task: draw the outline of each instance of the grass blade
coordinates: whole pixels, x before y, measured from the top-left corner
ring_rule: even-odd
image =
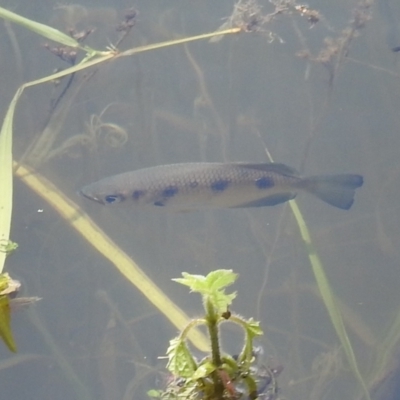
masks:
[[[9,248],[9,239],[11,225],[13,184],[12,137],[14,112],[18,100],[25,88],[47,82],[85,69],[113,59],[138,53],[222,35],[241,32],[241,28],[233,28],[222,31],[148,45],[128,50],[122,53],[116,50],[102,51],[97,51],[82,45],[73,38],[54,28],[23,17],[0,6],[0,17],[6,20],[19,25],[48,39],[69,47],[82,49],[87,53],[85,58],[78,64],[57,73],[23,84],[17,91],[7,111],[0,133],[0,274],[4,267],[6,253],[5,249]],[[179,329],[186,325],[189,319],[147,276],[138,265],[116,246],[107,236],[89,217],[82,214],[77,217],[76,211],[79,207],[70,201],[49,182],[39,176],[35,176],[27,167],[17,165],[17,172],[22,180],[44,197],[80,233],[99,251],[107,258],[111,260],[125,277],[138,287],[147,298]],[[208,340],[198,331],[193,331],[190,335],[190,339],[199,349],[207,351],[209,347]],[[7,320],[0,317],[0,324]],[[43,191],[37,190],[38,186]]]
[[[107,259],[134,285],[142,292],[145,297],[165,315],[170,322],[180,330],[184,328],[190,320],[188,316],[174,303],[163,292],[127,254],[98,227],[92,219],[80,210],[79,206],[66,197],[62,192],[48,180],[26,167],[20,165],[16,171],[16,175],[33,190],[43,198],[80,234]],[[196,347],[203,351],[209,351],[209,341],[199,330],[193,330],[188,334],[189,338]]]
[[[332,324],[340,341],[351,369],[354,375],[359,382],[363,390],[366,400],[371,400],[369,392],[365,382],[360,372],[352,346],[346,330],[340,310],[336,303],[334,294],[330,286],[321,261],[312,243],[311,236],[302,214],[295,200],[290,200],[289,204],[300,231],[301,236],[306,248],[310,262],[318,288],[325,306],[327,310]],[[273,159],[267,147],[265,147],[266,155],[272,163]]]
[[[48,39],[64,45],[75,48],[84,48],[77,41],[70,36],[58,30],[47,25],[42,24],[21,16],[6,9],[0,7],[0,17],[9,21],[17,24],[22,26],[27,29],[32,31]]]
[[[5,249],[9,243],[10,237],[12,206],[13,189],[12,170],[12,137],[13,119],[16,103],[22,91],[18,90],[13,99],[7,111],[0,133],[0,207],[0,273],[3,271],[5,260],[7,254]]]
[[[2,295],[4,296],[0,296],[0,336],[10,351],[15,352],[17,351],[16,345],[13,337],[10,325],[10,313],[11,313],[8,296]]]
[[[311,236],[297,203],[292,199],[289,203],[296,220],[299,227],[301,236],[305,244],[309,258],[318,287],[324,303],[330,317],[333,326],[338,336],[345,353],[348,362],[353,373],[359,382],[363,390],[367,400],[371,400],[368,389],[359,370],[355,355],[348,336],[346,330],[341,313],[335,301],[335,298],[326,275],[321,261],[312,243]]]

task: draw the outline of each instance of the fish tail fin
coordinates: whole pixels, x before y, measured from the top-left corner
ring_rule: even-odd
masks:
[[[340,209],[348,210],[352,205],[354,201],[355,189],[363,185],[363,178],[361,175],[349,174],[339,174],[341,175],[316,176],[304,179],[302,183],[305,190],[311,193],[325,202]]]

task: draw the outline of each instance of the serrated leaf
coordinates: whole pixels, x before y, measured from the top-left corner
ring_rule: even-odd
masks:
[[[192,275],[185,272],[182,272],[183,278],[173,279],[174,281],[190,287],[191,291],[200,293],[203,297],[207,296],[215,308],[220,312],[226,311],[227,307],[231,304],[233,300],[236,296],[236,292],[229,294],[225,294],[224,289],[235,281],[238,275],[232,272],[232,270],[217,270],[210,272],[207,276],[197,275]]]
[[[246,329],[248,333],[248,335],[252,338],[256,337],[254,336],[259,336],[263,335],[263,332],[259,325],[260,325],[260,321],[256,321],[251,318],[247,321],[246,322]]]
[[[186,378],[190,378],[193,374],[197,368],[196,363],[189,350],[185,342],[178,337],[170,341],[170,345],[167,351],[167,353],[169,360],[167,365],[167,369],[175,376]]]
[[[0,241],[0,252],[7,254],[5,255],[9,255],[12,253],[18,248],[18,244],[9,240],[5,240],[3,239],[1,243]]]
[[[236,292],[230,294],[226,294],[218,291],[211,294],[210,294],[209,298],[213,305],[217,310],[220,313],[226,311],[229,306],[231,305],[232,301],[236,296]]]
[[[174,281],[190,287],[191,291],[202,292],[203,288],[205,288],[206,277],[201,275],[193,275],[186,272],[182,272],[182,274],[183,278],[179,278],[171,279]]]
[[[206,361],[197,368],[197,369],[191,377],[191,380],[196,380],[202,378],[208,377],[212,372],[216,370],[216,366],[210,361]]]
[[[234,271],[231,270],[217,270],[209,273],[206,277],[206,283],[211,290],[219,290],[227,287],[233,284],[237,278],[238,274],[232,272]]]
[[[17,351],[16,345],[12,333],[10,323],[10,309],[8,296],[0,296],[0,336],[3,340],[10,351],[15,352]]]
[[[218,270],[210,272],[207,276],[199,275],[193,275],[186,272],[182,272],[183,278],[177,278],[172,280],[179,283],[184,285],[189,286],[192,291],[199,292],[203,294],[210,294],[211,292],[218,291],[227,287],[234,283],[238,275],[230,270]]]

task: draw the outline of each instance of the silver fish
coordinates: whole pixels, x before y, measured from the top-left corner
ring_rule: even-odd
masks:
[[[141,206],[150,206],[178,211],[191,211],[205,209],[273,206],[295,198],[299,191],[306,191],[316,196],[325,202],[341,209],[348,209],[353,205],[355,190],[363,184],[363,177],[359,175],[349,174],[318,176],[303,178],[293,169],[283,164],[273,163],[252,164],[248,163],[184,163],[165,165],[142,169],[109,177],[88,185],[81,189],[80,194],[87,198],[102,204],[131,204]]]

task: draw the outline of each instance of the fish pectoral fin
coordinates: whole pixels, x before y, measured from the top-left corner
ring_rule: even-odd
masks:
[[[282,203],[286,202],[295,198],[297,193],[282,193],[284,194],[279,194],[271,195],[267,197],[261,199],[231,207],[232,208],[258,207],[273,206]]]

